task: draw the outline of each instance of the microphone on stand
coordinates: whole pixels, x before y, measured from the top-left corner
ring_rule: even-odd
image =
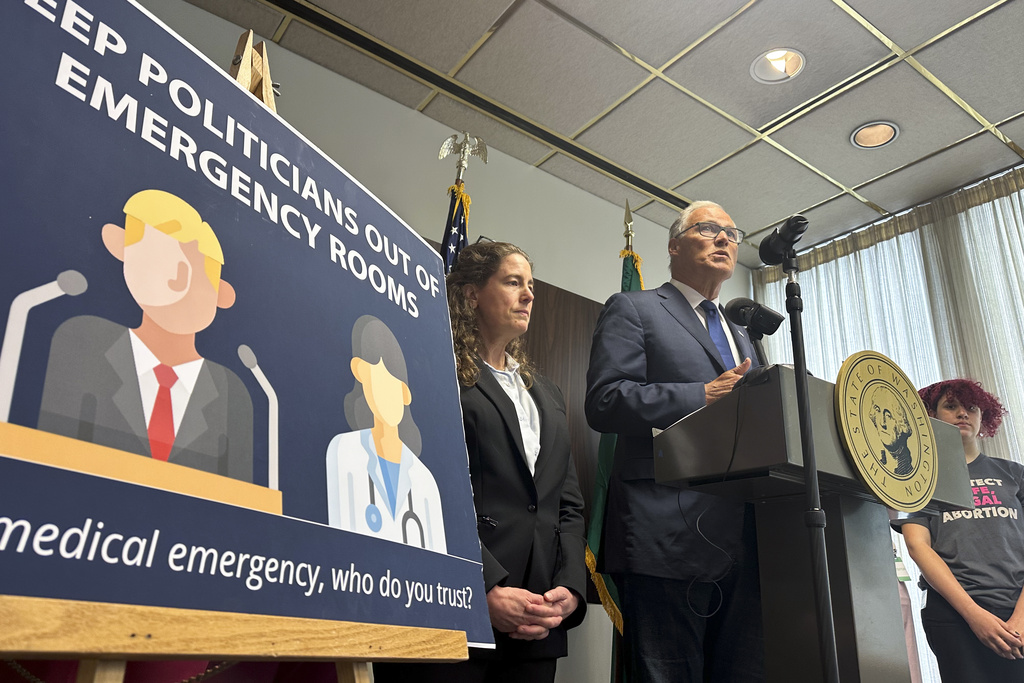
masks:
[[[734,324],[746,328],[753,344],[760,367],[751,369],[735,386],[758,384],[768,377],[766,373],[768,363],[761,341],[764,334],[771,335],[778,329],[784,319],[783,315],[766,306],[744,297],[731,299],[724,307],[725,316]]]
[[[777,331],[784,319],[783,315],[766,306],[744,297],[739,297],[731,300],[724,307],[725,316],[735,324],[747,328],[752,335],[759,339],[764,335],[770,335]]]
[[[836,683],[840,680],[834,618],[831,595],[825,537],[826,515],[822,507],[812,428],[802,321],[803,303],[797,278],[799,270],[794,247],[808,227],[807,220],[802,216],[794,214],[760,243],[759,257],[767,265],[781,264],[789,279],[786,285],[786,309],[790,316],[790,328],[793,345],[796,396],[799,414],[800,440],[804,467],[807,509],[804,514],[804,522],[811,536],[812,577],[814,588],[822,670],[825,682]]]
[[[795,214],[786,220],[782,226],[776,229],[767,237],[762,240],[759,247],[759,258],[767,265],[776,265],[782,263],[786,255],[801,238],[808,227],[807,219],[800,214]]]

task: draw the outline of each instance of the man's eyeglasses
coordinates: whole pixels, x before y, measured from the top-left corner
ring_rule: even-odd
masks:
[[[730,242],[738,244],[742,241],[745,235],[743,231],[733,227],[723,227],[711,222],[700,222],[692,225],[679,233],[680,235],[691,229],[697,229],[700,235],[706,238],[714,239],[717,238],[718,234],[724,232],[726,237]]]

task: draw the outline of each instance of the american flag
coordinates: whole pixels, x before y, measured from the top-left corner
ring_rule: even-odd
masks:
[[[461,251],[467,244],[467,230],[469,209],[471,200],[468,194],[464,192],[461,179],[451,186],[448,191],[451,197],[450,206],[446,218],[445,232],[441,248],[442,254],[445,264],[445,274],[450,273]]]

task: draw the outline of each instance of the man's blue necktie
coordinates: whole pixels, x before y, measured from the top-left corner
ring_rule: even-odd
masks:
[[[721,321],[718,308],[710,300],[704,300],[699,305],[705,312],[708,331],[714,343],[718,350],[724,365],[728,370],[733,367],[734,360],[731,348]]]

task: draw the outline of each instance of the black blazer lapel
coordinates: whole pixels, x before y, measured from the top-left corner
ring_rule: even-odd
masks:
[[[519,461],[524,471],[529,475],[529,471],[526,464],[525,455],[525,449],[515,407],[511,400],[496,380],[487,366],[482,360],[477,359],[477,364],[480,371],[476,386],[495,406],[516,446]]]

